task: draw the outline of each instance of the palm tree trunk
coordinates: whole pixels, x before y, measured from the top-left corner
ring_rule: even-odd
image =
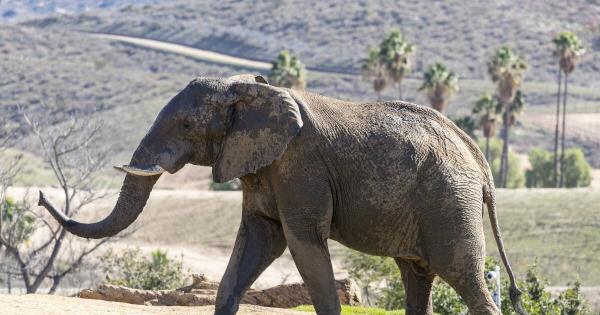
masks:
[[[560,163],[561,167],[560,178],[560,187],[566,187],[565,178],[565,173],[566,169],[565,160],[565,145],[566,123],[566,110],[568,90],[568,74],[565,74],[564,87],[563,101],[562,126],[561,152]]]
[[[490,139],[489,135],[487,136],[486,137],[485,153],[486,161],[489,163],[487,164],[491,164],[490,157],[490,150],[489,145]]]
[[[503,122],[504,127],[503,138],[503,148],[501,158],[500,181],[500,187],[505,189],[507,185],[508,163],[509,137],[509,127],[508,114],[505,109],[504,117]]]
[[[402,100],[402,86],[400,81],[398,84],[398,94],[399,100]]]
[[[558,166],[559,168],[558,159],[558,153],[559,133],[560,111],[561,90],[562,80],[562,70],[559,62],[558,75],[557,101],[556,110],[556,124],[555,129],[554,150],[553,173],[553,183],[554,187],[559,187],[558,178]]]
[[[377,101],[380,102],[381,100],[381,91],[377,90],[379,91],[376,91],[377,95]]]

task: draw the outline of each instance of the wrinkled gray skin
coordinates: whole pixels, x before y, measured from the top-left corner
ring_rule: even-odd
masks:
[[[233,253],[218,292],[215,315],[235,314],[243,294],[261,273],[288,247],[304,281],[307,285],[318,314],[340,314],[340,309],[326,239],[333,239],[349,247],[369,254],[394,257],[401,271],[407,294],[407,314],[432,314],[431,287],[435,275],[440,276],[456,290],[468,305],[471,314],[498,314],[484,281],[484,256],[483,205],[487,204],[499,251],[511,279],[511,299],[517,308],[519,294],[503,248],[495,213],[495,192],[489,168],[478,146],[450,121],[432,109],[401,102],[356,104],[309,93],[270,86],[259,77],[245,75],[227,79],[201,78],[194,80],[165,106],[133,155],[116,206],[107,218],[97,223],[85,224],[71,220],[55,209],[42,197],[40,201],[67,230],[82,237],[99,238],[113,235],[129,226],[142,211],[153,185],[160,176],[148,171],[159,166],[170,173],[175,173],[187,163],[213,167],[213,179],[219,183],[239,177],[243,184],[243,215]]]

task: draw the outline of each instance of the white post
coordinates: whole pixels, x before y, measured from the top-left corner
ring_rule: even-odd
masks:
[[[501,306],[501,285],[500,272],[500,268],[497,264],[495,267],[496,279],[496,286],[495,299],[496,304],[500,310],[502,309]]]

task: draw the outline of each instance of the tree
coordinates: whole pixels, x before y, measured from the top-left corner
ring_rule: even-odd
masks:
[[[424,74],[424,81],[418,91],[425,91],[432,107],[438,111],[444,113],[447,105],[452,96],[459,90],[458,83],[458,77],[455,73],[448,70],[444,64],[438,62],[430,66]]]
[[[378,101],[381,101],[381,93],[387,86],[387,77],[385,61],[381,56],[380,50],[378,48],[374,48],[369,50],[368,57],[362,60],[361,73],[362,77],[366,80],[373,80],[373,90],[377,93],[377,97]]]
[[[403,36],[399,30],[394,30],[387,35],[380,44],[379,48],[379,52],[384,62],[387,76],[398,88],[398,93],[399,99],[402,99],[402,92],[401,85],[403,78],[407,76],[411,71],[412,65],[411,60],[416,48],[413,44],[409,43],[407,39]]]
[[[555,135],[554,152],[555,159],[554,164],[554,179],[556,187],[564,187],[564,183],[565,179],[564,174],[565,143],[566,125],[566,111],[568,91],[568,77],[574,70],[577,64],[580,60],[585,51],[582,43],[575,33],[571,32],[561,32],[552,40],[555,46],[554,55],[559,59],[558,82],[557,103]],[[560,158],[560,173],[558,168],[558,148],[560,109],[560,95],[561,73],[565,73],[563,95],[562,99],[563,103],[562,124],[561,151]],[[560,174],[560,179],[557,183],[558,177],[559,172]]]
[[[486,93],[479,98],[476,102],[472,112],[479,117],[478,124],[481,129],[482,127],[483,134],[486,140],[485,145],[485,156],[488,163],[491,159],[490,154],[490,138],[495,137],[496,133],[497,116],[502,110],[502,106],[496,97],[494,97],[488,93]]]
[[[511,116],[511,107],[517,93],[523,80],[524,73],[527,68],[526,62],[517,54],[513,50],[506,46],[501,46],[494,54],[488,64],[488,72],[492,80],[497,86],[498,99],[502,105],[503,129],[503,146],[500,170],[500,185],[497,187],[506,187],[506,180],[508,172],[508,162],[509,136]]]
[[[276,59],[272,64],[272,68],[269,77],[269,81],[274,85],[288,88],[303,89],[306,87],[307,79],[307,72],[304,64],[300,61],[298,57],[292,55],[286,50],[280,52]]]
[[[36,293],[47,279],[51,282],[48,293],[54,293],[64,278],[78,269],[89,255],[112,238],[97,241],[87,240],[80,246],[74,244],[74,238],[61,227],[56,227],[52,225],[25,203],[18,203],[4,197],[2,204],[2,215],[0,239],[0,246],[5,249],[4,253],[7,258],[0,261],[0,266],[12,277],[22,280],[27,293]],[[98,137],[102,126],[88,121],[80,122],[74,117],[63,127],[55,127],[44,126],[32,120],[24,113],[24,119],[41,145],[42,155],[53,173],[64,198],[64,214],[71,216],[75,215],[86,205],[107,195],[105,191],[93,190],[99,187],[94,174],[106,165],[107,155],[92,150],[91,145]],[[35,242],[29,239],[35,233],[40,236]]]

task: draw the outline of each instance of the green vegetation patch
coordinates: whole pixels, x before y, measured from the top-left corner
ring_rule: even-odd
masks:
[[[406,311],[402,310],[394,310],[390,311],[378,308],[363,307],[357,306],[342,305],[341,315],[400,315],[404,315]],[[297,307],[293,308],[295,310],[307,312],[315,312],[313,305],[302,305]]]

